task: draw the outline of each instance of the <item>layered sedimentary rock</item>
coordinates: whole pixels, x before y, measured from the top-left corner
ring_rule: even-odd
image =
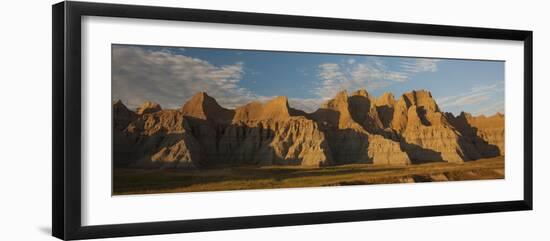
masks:
[[[381,96],[377,99],[375,100],[374,104],[381,122],[384,128],[389,128],[392,122],[393,118],[395,103],[396,102],[394,97],[392,93],[386,92]]]
[[[146,102],[134,112],[130,110],[120,101],[113,103],[114,165],[152,168],[193,168],[252,165],[299,165],[316,166],[361,163],[392,165],[403,165],[434,161],[459,162],[500,155],[504,155],[504,116],[500,114],[488,117],[482,116],[474,117],[464,112],[456,117],[449,113],[442,113],[430,92],[422,90],[405,93],[397,99],[390,93],[385,93],[377,99],[365,90],[358,90],[350,95],[345,91],[339,92],[334,99],[328,100],[316,111],[310,114],[290,107],[286,97],[280,96],[264,103],[254,102],[232,109],[222,108],[215,99],[201,91],[187,101],[178,110],[164,110],[156,103]]]
[[[291,116],[293,111],[288,105],[287,97],[277,97],[264,104],[255,102],[239,107],[233,113],[233,118],[229,124],[218,124],[198,123],[192,126],[193,132],[203,146],[209,147],[202,164],[209,166],[220,165],[311,165],[316,166],[328,164],[331,160],[323,133],[318,128],[316,123],[301,116]]]
[[[446,115],[459,132],[473,144],[483,157],[488,157],[504,155],[505,151],[504,142],[504,115],[500,113],[497,113],[491,116],[487,117],[483,115],[475,117],[468,113],[462,112],[456,117],[450,113],[446,113]]]
[[[348,97],[347,92],[343,91],[338,93],[334,99],[328,101],[318,110],[311,114],[311,118],[317,121],[326,135],[328,140],[333,159],[335,164],[362,163],[387,164],[409,164],[410,160],[406,153],[401,150],[399,142],[386,138],[376,133],[382,126],[376,110],[371,99],[365,91],[361,90]]]
[[[402,137],[402,141],[409,156],[416,161],[420,162],[432,160],[440,160],[450,162],[460,162],[478,159],[481,157],[479,153],[470,142],[459,133],[449,122],[445,116],[439,109],[430,92],[421,90],[422,91],[413,91],[402,95],[396,104],[392,126]]]
[[[115,153],[115,163],[122,163],[129,162],[133,165],[143,167],[178,167],[178,168],[195,166],[195,160],[201,160],[201,147],[193,135],[189,132],[190,126],[186,119],[182,116],[180,112],[173,110],[165,110],[141,115],[129,124],[123,131],[119,140],[114,139],[115,149],[128,150],[123,153]]]
[[[498,148],[498,154],[495,149],[495,153],[488,153],[489,156],[494,154],[499,155],[505,155],[505,135],[504,130],[505,122],[504,115],[500,113],[497,113],[491,116],[487,117],[483,115],[475,117],[470,118],[469,122],[472,127],[477,130],[477,135],[485,141],[490,145],[492,145],[491,149]]]
[[[331,156],[323,133],[318,129],[316,124],[312,121],[302,117],[293,117],[286,120],[268,120],[238,121],[225,128],[223,134],[220,138],[217,150],[218,156],[211,160],[220,163],[238,165],[299,165],[316,166],[327,165],[331,163]]]
[[[313,166],[328,165],[332,160],[324,135],[318,128],[315,122],[302,116],[290,116],[295,111],[289,108],[286,97],[275,98],[265,104],[253,103],[240,107],[235,111],[222,108],[213,98],[202,92],[193,97],[179,110],[165,110],[139,115],[123,130],[120,138],[114,139],[117,149],[126,151],[115,153],[115,162],[124,163],[126,159],[135,160],[135,165],[146,167],[202,167],[248,165],[304,165]]]
[[[147,101],[143,103],[142,106],[137,109],[137,114],[141,115],[146,114],[157,112],[161,110],[162,109],[160,105],[158,103],[150,102],[152,101]]]

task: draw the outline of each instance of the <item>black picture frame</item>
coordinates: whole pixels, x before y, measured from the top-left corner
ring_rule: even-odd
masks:
[[[529,210],[533,209],[532,166],[533,69],[533,32],[529,31],[437,25],[313,17],[239,12],[112,4],[81,2],[61,2],[52,6],[52,22],[53,26],[52,43],[53,114],[52,197],[52,232],[55,237],[65,240],[174,233],[299,225],[436,216],[510,211]],[[523,199],[497,202],[471,203],[412,207],[288,214],[156,222],[142,222],[136,219],[136,223],[92,226],[82,226],[81,221],[81,79],[81,20],[82,16],[94,16],[220,23],[266,26],[275,26],[335,30],[341,30],[434,36],[466,37],[471,38],[524,41],[524,176]]]

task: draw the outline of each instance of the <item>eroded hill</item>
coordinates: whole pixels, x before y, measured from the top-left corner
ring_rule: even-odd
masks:
[[[318,166],[363,163],[399,165],[432,162],[460,162],[504,155],[504,115],[498,114],[489,117],[481,116],[475,117],[465,113],[455,116],[450,113],[442,113],[429,91],[422,90],[405,93],[397,99],[389,92],[377,98],[372,96],[365,90],[359,90],[349,95],[343,90],[313,113],[307,113],[290,107],[286,97],[277,97],[264,103],[254,102],[232,109],[222,108],[215,99],[202,92],[198,93],[176,110],[164,110],[157,103],[147,102],[134,112],[130,110],[120,101],[113,103],[113,125],[114,165],[148,168],[203,168],[229,166],[289,165]]]

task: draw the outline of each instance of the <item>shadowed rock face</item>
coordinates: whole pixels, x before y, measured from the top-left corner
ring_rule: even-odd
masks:
[[[345,91],[339,92],[334,99],[328,101],[318,110],[311,114],[311,118],[320,125],[328,140],[333,158],[335,164],[362,163],[387,164],[409,164],[410,160],[406,153],[401,150],[399,142],[385,138],[377,133],[381,132],[382,124],[378,116],[376,109],[372,103],[372,100],[364,90],[359,90],[349,97]]]
[[[460,135],[458,131],[453,127],[439,110],[439,108],[428,91],[414,91],[409,93],[404,94],[398,102],[401,106],[407,108],[407,115],[399,117],[401,121],[396,131],[400,133],[403,138],[402,141],[408,144],[411,144],[427,151],[410,151],[410,156],[414,159],[421,162],[427,159],[431,156],[430,152],[436,151],[440,156],[440,160],[451,162],[461,162],[480,158],[478,151]],[[402,123],[406,123],[404,129]]]
[[[252,102],[232,110],[221,107],[215,99],[202,92],[195,95],[178,110],[162,110],[159,104],[147,102],[134,113],[118,100],[113,105],[113,118],[114,164],[118,166],[131,166],[145,168],[200,168],[248,165],[298,165],[315,166],[362,163],[402,165],[436,161],[460,162],[504,154],[504,115],[474,117],[465,113],[456,117],[448,113],[442,113],[429,92],[423,90],[404,93],[397,101],[391,93],[385,93],[379,99],[369,95],[366,90],[359,90],[349,95],[344,90],[322,105],[320,109],[310,114],[291,108],[286,97],[277,97],[264,103]]]
[[[504,121],[505,123],[504,115],[500,113],[487,117],[483,115],[475,117],[468,113],[462,112],[461,114],[455,117],[450,113],[446,113],[446,115],[450,121],[456,128],[468,141],[472,143],[482,156],[489,157],[504,155],[505,151],[504,142]]]
[[[126,107],[122,102],[121,100],[117,100],[117,101],[113,103],[112,112],[114,118],[113,121],[113,128],[117,130],[122,130],[126,128],[128,124],[137,118],[137,115]]]

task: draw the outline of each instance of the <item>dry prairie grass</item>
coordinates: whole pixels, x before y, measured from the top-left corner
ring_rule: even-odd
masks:
[[[356,164],[318,168],[289,166],[255,167],[246,167],[200,170],[152,170],[130,169],[115,169],[113,173],[113,195],[188,192],[257,189],[309,187],[378,184],[425,182],[476,180],[493,179],[504,179],[504,156],[461,163],[445,163],[439,162],[405,166],[387,166],[363,164]]]

